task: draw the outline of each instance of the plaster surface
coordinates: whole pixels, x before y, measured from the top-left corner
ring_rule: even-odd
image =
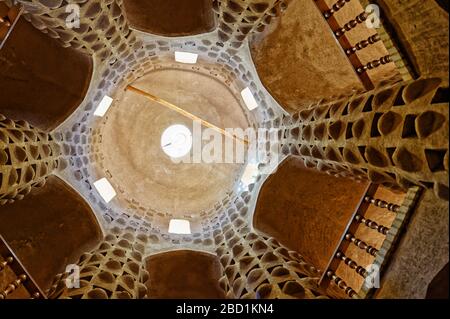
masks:
[[[146,267],[149,272],[150,278],[147,284],[150,298],[177,299],[221,299],[225,298],[224,292],[219,285],[219,280],[222,274],[219,260],[217,256],[202,252],[186,250],[180,250],[149,256],[146,261]]]
[[[102,237],[101,230],[90,207],[78,193],[68,186],[56,176],[50,176],[43,188],[34,189],[24,199],[5,206],[0,206],[0,232],[41,288],[45,290],[49,288],[56,274],[64,271],[67,264],[74,263],[84,251],[88,251],[99,242]]]
[[[254,37],[251,46],[254,61],[262,82],[273,96],[287,111],[292,112],[306,108],[312,103],[322,100],[348,95],[365,90],[354,69],[326,21],[313,1],[292,1],[277,23],[270,24],[267,31]],[[388,52],[381,41],[356,52],[361,62],[365,64],[385,56]],[[394,63],[390,63],[368,71],[368,74],[375,86],[381,82],[390,79],[398,74]],[[363,11],[363,7],[357,2],[349,2],[334,15],[341,26],[353,19]],[[376,33],[376,29],[370,29],[363,23],[345,34],[352,45],[364,40]],[[335,0],[328,0],[329,5],[335,4]]]
[[[169,36],[183,36],[204,33],[214,30],[215,24],[215,15],[212,9],[212,1],[208,0],[125,0],[124,4],[128,19],[131,25],[138,30],[154,34]]]
[[[321,99],[339,95],[354,90],[363,90],[363,87],[344,53],[336,41],[328,25],[321,15],[313,1],[292,1],[277,23],[269,26],[268,31],[257,36],[251,43],[252,56],[262,82],[275,99],[288,111],[300,110]]]
[[[325,269],[351,217],[364,193],[367,183],[359,183],[350,179],[339,178],[304,167],[303,162],[295,157],[289,157],[281,164],[276,173],[268,178],[261,190],[256,207],[254,218],[254,227],[259,230],[278,239],[282,243],[291,249],[298,251],[303,256],[321,270]],[[395,218],[395,213],[370,204],[365,213],[365,217],[389,228]],[[370,228],[360,225],[354,235],[379,250],[384,242],[385,236]],[[341,261],[336,272],[343,280],[358,292],[363,283],[363,278]],[[347,249],[345,254],[360,265],[366,268],[374,262],[374,257],[352,244]],[[380,186],[373,196],[401,206],[405,193],[393,193],[393,192]],[[336,297],[347,298],[341,291],[335,290]]]
[[[18,22],[5,45],[0,52],[0,112],[11,119],[20,120],[25,120],[42,130],[49,131],[55,128],[67,118],[79,105],[83,100],[87,92],[93,68],[92,58],[72,48],[62,48],[59,43],[33,27],[30,23],[22,19]]]
[[[142,206],[163,213],[169,213],[174,217],[196,216],[203,210],[209,209],[232,189],[243,164],[202,163],[176,163],[162,151],[160,143],[161,136],[165,129],[174,124],[184,124],[192,131],[193,124],[191,119],[133,92],[127,91],[114,105],[109,112],[102,131],[101,151],[104,157],[105,171],[111,175],[111,179],[120,197],[134,200]],[[133,86],[159,97],[221,128],[247,127],[247,121],[240,104],[237,99],[225,85],[211,77],[189,71],[173,69],[166,69],[149,73],[134,83]],[[208,143],[209,139],[203,142]]]
[[[404,54],[408,57],[414,68],[417,75],[424,76],[441,76],[445,84],[448,85],[449,53],[449,26],[448,1],[423,0],[417,1],[387,0],[377,1],[394,31],[394,35],[398,43],[402,45]],[[445,2],[447,10],[445,10],[445,6],[440,6]]]

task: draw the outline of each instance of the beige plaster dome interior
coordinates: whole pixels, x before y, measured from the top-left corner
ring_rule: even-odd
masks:
[[[102,139],[100,145],[100,152],[103,156],[103,168],[118,191],[118,200],[132,201],[147,209],[175,218],[185,218],[196,217],[201,212],[209,209],[233,190],[242,170],[243,163],[176,163],[163,150],[161,144],[161,135],[170,125],[183,124],[193,133],[193,123],[191,119],[131,91],[124,91],[114,103],[106,115],[101,128]],[[235,96],[229,88],[219,80],[213,77],[198,73],[194,70],[172,69],[160,69],[146,74],[131,85],[172,103],[220,128],[247,128],[248,124],[240,97]],[[205,136],[203,145],[212,140]],[[193,147],[188,155],[193,159]],[[206,127],[201,126],[202,133]],[[226,141],[221,137],[222,143]]]

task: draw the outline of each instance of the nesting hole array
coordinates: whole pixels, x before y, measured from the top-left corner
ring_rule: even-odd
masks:
[[[83,254],[77,264],[80,268],[80,287],[68,288],[66,284],[67,273],[60,274],[55,278],[54,283],[50,289],[49,294],[50,298],[95,299],[135,299],[147,297],[147,289],[144,283],[148,280],[149,274],[144,268],[143,260],[145,255],[145,246],[148,240],[147,236],[139,233],[125,232],[117,228],[112,228],[110,232],[98,246],[98,247],[89,253]]]
[[[34,128],[25,121],[15,121],[8,119],[0,114],[0,205],[23,199],[30,191],[34,187],[42,187],[45,183],[46,178],[56,169],[64,169],[65,163],[60,158],[60,148],[57,142],[53,139],[52,135],[42,132]]]
[[[249,34],[263,32],[269,24],[271,24],[275,18],[279,17],[282,12],[287,8],[287,2],[282,0],[213,0],[213,8],[219,17],[218,36],[221,42],[227,43],[232,48],[239,48],[243,43]]]
[[[283,153],[301,156],[308,167],[314,167],[333,175],[361,179],[368,179],[372,182],[381,184],[394,190],[405,190],[414,185],[434,190],[438,197],[448,200],[448,87],[441,86],[442,80],[438,78],[424,78],[407,83],[403,83],[335,102],[316,105],[295,114],[270,123],[286,126],[282,148]]]

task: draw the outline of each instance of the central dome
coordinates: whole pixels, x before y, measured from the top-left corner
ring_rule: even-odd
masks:
[[[243,164],[209,163],[182,163],[173,160],[193,153],[192,142],[193,124],[192,120],[174,111],[131,91],[126,91],[119,95],[107,115],[101,128],[102,140],[99,147],[103,157],[104,170],[117,192],[118,200],[125,200],[145,209],[151,210],[171,218],[185,218],[196,217],[203,211],[211,209],[217,201],[222,200],[234,187],[239,178]],[[192,70],[174,69],[161,69],[146,74],[131,85],[171,103],[188,112],[220,128],[245,128],[249,126],[240,100],[230,88],[215,78]]]

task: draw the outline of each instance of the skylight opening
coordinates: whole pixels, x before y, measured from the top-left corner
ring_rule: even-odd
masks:
[[[241,95],[243,99],[245,104],[250,111],[258,107],[258,104],[251,91],[248,87],[241,91]]]
[[[100,195],[106,203],[108,203],[116,196],[116,192],[112,186],[106,178],[101,179],[94,182],[94,186]]]
[[[169,157],[174,158],[179,158],[184,156],[189,153],[192,147],[193,140],[191,131],[185,126],[180,124],[176,124],[169,127],[164,131],[161,137],[161,146],[163,150]]]
[[[168,232],[174,234],[191,234],[190,223],[188,220],[178,219],[171,219],[169,223],[169,228]]]
[[[106,113],[111,105],[113,101],[114,100],[110,97],[106,95],[105,95],[99,104],[97,108],[94,113],[94,116],[103,117]]]
[[[177,62],[190,64],[194,64],[196,63],[198,58],[198,54],[192,53],[187,52],[175,51],[175,59]]]

